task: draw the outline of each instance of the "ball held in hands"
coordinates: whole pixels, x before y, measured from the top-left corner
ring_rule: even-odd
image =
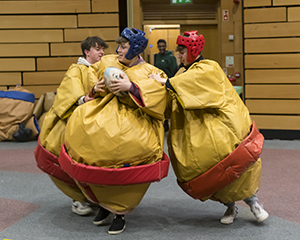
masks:
[[[109,90],[109,91],[113,92],[110,86],[112,84],[111,80],[116,79],[120,80],[124,78],[126,77],[128,78],[125,72],[118,68],[114,67],[109,67],[105,70],[104,74],[104,78],[106,86]],[[120,97],[124,97],[128,95],[128,93],[123,91],[119,92],[115,94]],[[123,75],[123,78],[122,77]]]

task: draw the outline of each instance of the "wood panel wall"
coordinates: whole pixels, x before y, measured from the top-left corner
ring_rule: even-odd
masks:
[[[245,80],[245,102],[250,112],[252,118],[257,124],[260,129],[267,130],[281,130],[296,131],[300,130],[300,56],[299,52],[300,36],[300,0],[244,0],[243,6],[244,36],[244,58]]]
[[[115,40],[119,35],[119,5],[118,0],[62,0],[58,1],[50,0],[21,0],[17,1],[0,1],[0,90],[5,90],[13,87],[18,83],[35,94],[37,100],[44,92],[55,91],[63,78],[66,71],[72,63],[77,63],[78,57],[82,55],[80,46],[80,42],[89,36],[98,36],[106,41],[110,46],[104,53],[114,53],[116,48]]]
[[[244,77],[243,70],[243,52],[242,48],[243,44],[242,23],[242,4],[240,3],[236,4],[232,1],[224,1],[220,0],[219,19],[220,29],[219,34],[220,40],[220,44],[221,60],[220,64],[222,68],[226,68],[227,72],[227,75],[234,75],[238,72],[240,73],[240,77],[236,79],[235,85],[242,86]],[[234,66],[226,67],[226,56],[234,56]],[[223,16],[223,10],[227,10],[229,13],[228,21],[224,21]],[[229,35],[234,35],[234,40],[229,40]]]

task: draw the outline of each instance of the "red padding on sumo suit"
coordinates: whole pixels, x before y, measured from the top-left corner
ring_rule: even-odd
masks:
[[[64,143],[61,149],[60,154],[58,159],[61,166],[72,178],[78,181],[92,184],[107,185],[125,185],[146,183],[150,182],[159,181],[168,175],[169,166],[170,160],[164,152],[161,160],[152,164],[126,167],[120,168],[106,168],[94,166],[90,166],[83,164],[79,163],[75,163],[68,154],[65,148]]]
[[[195,178],[187,182],[181,182],[177,181],[178,185],[189,195],[195,199],[200,199],[212,195],[231,183],[241,176],[252,163],[256,162],[260,155],[261,154],[264,141],[264,138],[257,128],[255,122],[253,122],[252,128],[249,134],[234,151],[221,161],[206,172]]]
[[[40,143],[40,139],[38,137],[38,144],[36,148],[35,149],[34,153],[38,168],[49,175],[53,176],[54,177],[63,182],[72,186],[77,186],[74,180],[63,170],[59,164],[58,159],[59,158],[44,148]]]

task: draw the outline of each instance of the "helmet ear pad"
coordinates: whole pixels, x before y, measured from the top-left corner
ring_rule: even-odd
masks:
[[[130,47],[128,51],[125,56],[126,59],[130,60],[141,53],[145,50],[148,44],[148,39],[144,37],[145,33],[142,31],[134,28],[130,29],[127,27],[122,31],[121,36],[129,40]]]
[[[182,45],[186,47],[187,49],[187,61],[190,63],[194,62],[197,57],[201,52],[203,49],[205,44],[205,40],[202,34],[198,35],[198,31],[186,31],[188,32],[184,32],[184,36],[179,35],[176,43],[178,45]]]

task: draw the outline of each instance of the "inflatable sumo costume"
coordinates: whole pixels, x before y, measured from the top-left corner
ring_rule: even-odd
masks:
[[[197,35],[197,31],[192,31],[178,37],[177,44],[187,46],[187,61],[192,64],[187,67],[186,71],[168,80],[175,91],[170,91],[172,99],[171,127],[168,137],[168,144],[169,154],[179,185],[187,194],[196,199],[203,201],[210,199],[226,203],[230,203],[250,197],[258,191],[260,185],[261,169],[261,161],[259,157],[262,150],[264,138],[259,132],[255,124],[251,119],[248,110],[228,80],[218,63],[210,60],[199,60],[199,56],[204,46],[204,39],[202,35]]]
[[[169,159],[163,152],[164,134],[163,122],[166,105],[166,89],[156,81],[147,77],[158,71],[163,75],[165,74],[153,66],[142,61],[133,66],[128,67],[119,62],[118,55],[105,55],[101,61],[91,66],[89,77],[93,79],[99,79],[108,67],[115,67],[124,71],[130,80],[139,90],[140,100],[129,92],[127,95],[120,97],[106,90],[103,96],[78,107],[68,121],[65,134],[65,144],[62,148],[59,158],[59,162],[62,167],[76,182],[88,199],[116,214],[125,214],[131,211],[139,204],[152,181],[159,181],[168,175]],[[147,42],[142,31],[134,29],[132,31],[127,28],[120,35],[130,40],[130,47],[125,58],[133,58],[143,51],[147,45],[142,43]]]
[[[70,66],[63,79],[57,91],[53,105],[47,113],[44,119],[40,135],[38,140],[38,144],[34,152],[37,165],[43,172],[47,173],[55,184],[61,191],[74,200],[82,202],[86,202],[87,200],[73,179],[63,170],[59,164],[58,159],[61,147],[64,141],[64,135],[67,122],[70,116],[78,105],[77,102],[80,97],[87,94],[97,82],[88,82],[87,75],[89,66],[85,62],[81,63],[79,58],[78,63]]]

